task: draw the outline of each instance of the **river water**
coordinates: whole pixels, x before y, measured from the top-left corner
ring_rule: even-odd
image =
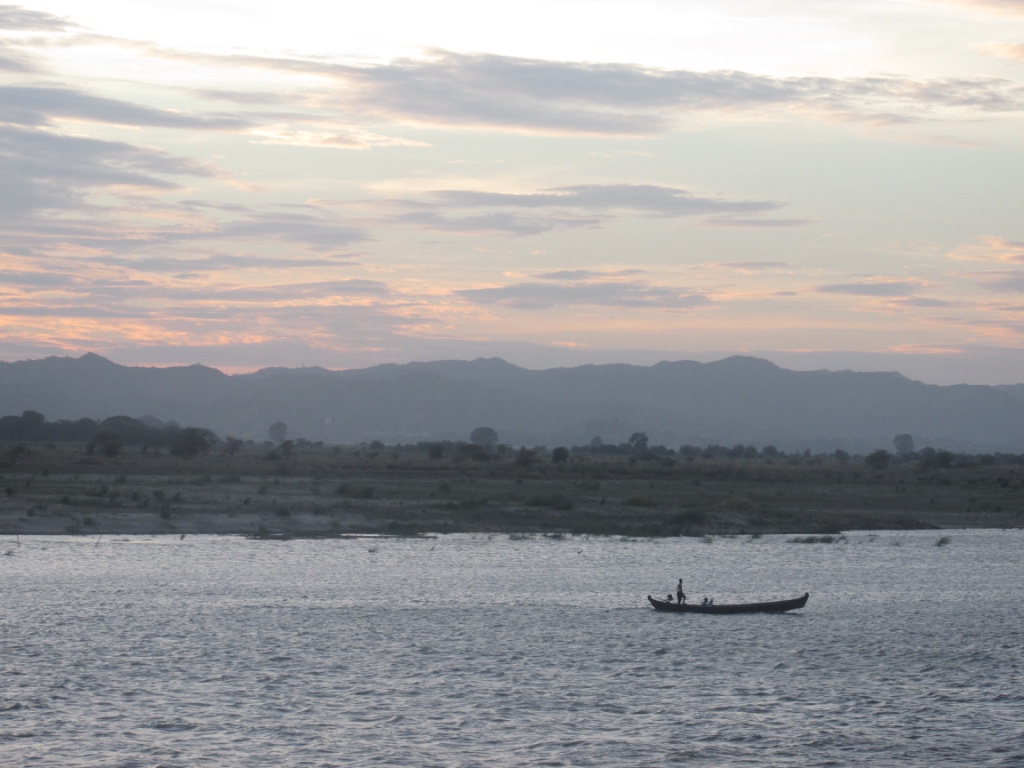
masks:
[[[0,538],[0,765],[131,768],[214,766],[825,766],[1024,766],[1024,531],[932,531],[855,533],[836,543],[794,543],[789,536],[648,540],[451,535],[433,539],[257,541],[215,536],[105,538]],[[791,614],[718,616],[655,613],[645,595],[667,595],[681,576],[691,601],[709,595],[719,603],[811,595],[807,608]]]

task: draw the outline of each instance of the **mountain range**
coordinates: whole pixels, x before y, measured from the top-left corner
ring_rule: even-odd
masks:
[[[645,366],[619,364],[528,370],[497,359],[425,362],[335,372],[321,368],[267,368],[254,373],[230,375],[202,365],[163,368],[125,367],[91,353],[78,358],[54,357],[38,360],[0,363],[0,416],[37,411],[50,421],[127,415],[209,428],[219,435],[266,441],[271,423],[286,424],[288,437],[350,445],[379,439],[387,444],[442,440],[467,440],[474,427],[492,426],[502,443],[518,446],[583,445],[598,437],[606,444],[624,443],[636,431],[646,432],[651,445],[772,445],[782,450],[867,452],[879,448],[892,449],[895,434],[911,434],[916,446],[970,452],[1024,452],[1024,386],[928,385],[891,372],[791,371],[757,358],[736,356],[709,363],[678,361]]]

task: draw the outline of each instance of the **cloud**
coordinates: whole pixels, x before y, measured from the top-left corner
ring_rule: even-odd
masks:
[[[485,126],[559,133],[647,135],[664,131],[669,124],[658,108],[669,106],[671,90],[658,74],[630,66],[573,64],[488,55],[467,55],[439,52],[427,59],[405,59],[378,66],[336,68],[326,73],[345,82],[352,90],[348,97],[354,105],[392,118],[453,126]]]
[[[449,232],[504,234],[516,236],[538,235],[558,229],[589,227],[599,226],[607,217],[561,216],[533,216],[499,211],[469,216],[453,216],[438,209],[405,213],[392,217],[392,222],[426,228],[431,230]]]
[[[318,77],[331,85],[314,96],[307,86],[291,96],[294,104],[314,104],[317,117],[294,115],[296,121],[324,122],[329,113],[337,122],[378,126],[386,120],[446,128],[475,128],[560,135],[647,136],[667,133],[681,118],[712,113],[763,117],[772,111],[828,119],[856,120],[870,126],[897,126],[947,116],[962,121],[964,109],[994,113],[1024,111],[1024,85],[997,77],[917,79],[895,75],[841,78],[813,76],[775,77],[731,70],[705,71],[656,69],[638,65],[545,60],[489,54],[463,54],[431,48],[420,58],[401,58],[389,62],[355,65],[319,60],[243,55],[197,54],[146,46],[146,54],[218,68],[255,68],[289,75]],[[238,97],[224,92],[225,99],[238,103]]]
[[[18,179],[18,184],[0,183],[0,220],[18,218],[29,212],[40,210],[71,209],[81,204],[84,190],[101,187],[130,187],[163,190],[175,189],[178,185],[164,176],[188,176],[209,177],[215,174],[210,168],[193,160],[175,156],[161,150],[90,138],[62,136],[0,124],[0,179]]]
[[[26,10],[20,6],[6,5],[0,5],[0,30],[39,32],[54,32],[65,31],[78,28],[78,25],[63,17],[40,11]]]
[[[26,74],[40,72],[40,67],[38,62],[35,57],[12,51],[0,42],[0,72],[5,72],[19,74]]]
[[[901,306],[924,308],[945,308],[959,306],[960,302],[954,302],[930,298],[919,297],[921,298],[910,298],[898,299],[894,302]]]
[[[213,100],[224,101],[247,106],[280,106],[288,104],[289,100],[286,94],[264,91],[250,91],[207,88],[191,89],[191,93],[201,98]]]
[[[593,282],[558,285],[547,283],[523,283],[501,287],[459,290],[454,293],[474,303],[488,305],[498,305],[522,309],[545,309],[557,306],[597,306],[639,308],[690,309],[710,305],[711,301],[706,296],[679,289],[634,282]]]
[[[1000,293],[1007,292],[1024,292],[1024,271],[1010,270],[1005,271],[985,273],[984,278],[980,282],[981,287],[991,291]]]
[[[361,230],[341,222],[312,215],[295,213],[268,213],[254,215],[250,219],[231,222],[214,232],[195,236],[202,238],[230,239],[234,238],[251,239],[273,238],[289,242],[302,243],[316,250],[325,251],[366,239],[366,234]]]
[[[670,217],[704,215],[725,212],[759,212],[778,209],[781,204],[768,201],[730,201],[695,194],[683,189],[653,185],[614,184],[610,185],[582,185],[553,188],[540,193],[524,194],[509,194],[463,191],[437,191],[432,196],[461,207],[495,206],[499,207],[548,208],[576,208],[592,211],[629,210],[651,215]]]
[[[603,272],[602,271],[586,270],[565,270],[539,274],[535,276],[538,279],[560,281],[568,281],[591,280],[599,278],[615,278],[645,273],[647,270],[639,269],[627,269]]]
[[[1015,44],[1009,43],[993,43],[981,47],[984,51],[998,57],[1014,60],[1024,60],[1024,43],[1019,43]]]
[[[199,258],[191,257],[154,257],[137,259],[105,258],[105,263],[114,266],[126,267],[139,272],[168,273],[189,273],[193,274],[250,269],[270,270],[321,269],[350,266],[352,256],[346,255],[327,256],[319,258],[263,257],[252,255],[239,255],[220,253]]]
[[[779,202],[732,200],[691,192],[685,189],[653,185],[608,184],[557,187],[531,193],[501,193],[466,190],[437,190],[428,193],[425,200],[391,200],[389,204],[406,210],[392,217],[392,221],[443,231],[476,232],[497,232],[515,235],[534,235],[559,229],[601,226],[616,214],[630,213],[659,218],[704,217],[704,224],[712,225],[735,213],[750,215],[773,211],[783,207]],[[488,209],[484,214],[464,214],[463,210]]]
[[[666,132],[682,115],[712,112],[764,114],[767,109],[816,111],[821,116],[843,116],[873,124],[890,125],[923,120],[927,111],[953,110],[953,117],[961,120],[963,108],[994,113],[1024,110],[1024,88],[1019,83],[995,77],[916,79],[898,76],[838,78],[812,76],[774,77],[735,71],[660,70],[636,65],[552,61],[485,54],[462,54],[433,49],[426,57],[359,66],[317,61],[247,56],[201,57],[206,64],[253,67],[324,77],[343,86],[330,98],[338,111],[350,116],[362,114],[369,123],[387,119],[449,127],[484,127],[503,130],[555,133],[644,136]],[[164,52],[177,58],[187,54]]]
[[[36,56],[18,50],[17,33],[61,32],[77,28],[75,24],[65,19],[43,12],[26,10],[17,6],[7,5],[0,5],[0,34],[8,33],[16,42],[10,43],[0,39],[0,72],[5,72],[22,75],[39,73],[44,70],[42,63]]]
[[[226,221],[211,219],[196,222],[190,227],[172,225],[162,228],[150,226],[140,238],[129,234],[105,240],[90,231],[82,234],[96,247],[103,247],[112,251],[138,253],[144,250],[160,250],[165,247],[201,243],[255,242],[259,244],[286,243],[302,245],[315,252],[326,254],[353,243],[368,239],[368,235],[362,230],[343,221],[317,215],[254,210],[246,212],[244,216]],[[303,266],[302,260],[294,260],[288,256],[263,262],[265,266],[277,263],[278,268],[298,268]],[[325,256],[318,260],[306,260],[309,266],[325,266],[336,262],[324,262]],[[165,208],[169,212],[183,212],[172,205]],[[189,260],[182,260],[183,265],[191,264]]]
[[[949,258],[959,261],[980,261],[1024,263],[1024,241],[1013,241],[994,236],[985,236],[975,243],[970,243],[959,246],[948,254]]]
[[[78,120],[117,125],[174,128],[178,129],[235,130],[251,127],[251,123],[234,115],[196,115],[151,108],[115,99],[95,96],[74,88],[53,86],[24,85],[0,86],[0,122],[35,127],[52,126],[55,118]]]
[[[1024,15],[1024,2],[1021,0],[943,0],[944,2],[949,3],[1012,15]]]
[[[242,206],[209,206],[192,200],[180,204],[164,206],[163,213],[176,219],[188,219],[191,226],[173,225],[162,228],[152,227],[146,230],[144,239],[121,238],[100,242],[92,235],[94,244],[115,250],[136,252],[145,249],[159,249],[165,246],[206,242],[253,241],[260,243],[291,243],[306,246],[312,251],[325,254],[350,244],[368,239],[365,231],[342,220],[323,215],[318,207],[310,206],[292,206],[299,208],[298,212],[253,209]],[[336,259],[349,257],[325,255],[308,262],[310,266],[338,263]],[[283,255],[277,263],[282,266],[287,264],[294,268],[302,263]],[[200,217],[211,211],[231,214],[234,218]],[[181,263],[186,265],[194,262],[185,259]],[[222,261],[230,257],[219,257]]]
[[[302,86],[283,94],[222,89],[191,89],[193,95],[222,100],[235,106],[292,105],[299,111],[278,114],[238,113],[187,113],[156,109],[52,84],[9,86],[0,91],[0,119],[27,125],[50,125],[55,118],[185,129],[245,131],[268,143],[355,148],[416,144],[410,139],[357,129],[392,121],[450,128],[481,128],[506,131],[615,136],[648,136],[666,133],[682,118],[713,113],[762,117],[770,111],[861,121],[868,125],[891,126],[948,116],[962,121],[964,109],[994,113],[1024,111],[1024,85],[996,77],[920,79],[897,76],[834,78],[813,76],[774,77],[738,71],[665,70],[635,65],[546,60],[488,54],[465,54],[433,49],[421,56],[359,66],[323,60],[242,55],[216,55],[165,49],[149,44],[103,39],[104,44],[120,44],[137,56],[156,57],[219,69],[253,68],[306,78]],[[33,61],[0,53],[0,61],[13,71],[32,71]],[[19,23],[51,24],[50,29],[60,29],[60,19],[43,14]],[[770,222],[735,218],[732,226],[767,226]],[[310,86],[309,75],[327,82],[327,87]],[[81,36],[78,45],[97,43],[95,36]]]
[[[922,81],[899,77],[828,78],[822,77],[775,78],[734,71],[704,72],[650,69],[637,66],[546,61],[480,54],[472,55],[437,52],[428,60],[402,60],[374,67],[340,68],[333,74],[357,89],[356,102],[394,118],[423,120],[451,125],[480,125],[586,133],[652,134],[665,131],[678,114],[714,110],[759,110],[776,107],[812,107],[832,113],[846,112],[876,119],[882,113],[893,119],[918,119],[921,107],[969,107],[991,111],[1015,111],[1024,108],[1024,91],[1019,84],[997,78],[948,78]]]
[[[54,272],[44,272],[24,270],[0,270],[0,286],[7,286],[16,285],[51,288],[73,284],[73,279],[66,275]]]
[[[816,222],[806,219],[762,218],[754,218],[725,214],[706,217],[702,222],[702,226],[728,228],[792,228],[808,226]]]
[[[715,265],[722,268],[735,270],[744,273],[754,273],[785,270],[792,268],[793,265],[786,262],[774,261],[738,261],[734,262],[721,262]]]
[[[351,300],[363,302],[369,299],[386,299],[392,296],[391,287],[380,281],[358,279],[279,283],[264,285],[206,285],[191,281],[170,283],[136,279],[89,279],[86,273],[76,276],[69,274],[55,276],[49,281],[31,276],[14,282],[27,287],[15,300],[10,297],[0,308],[0,315],[21,316],[63,316],[70,312],[78,316],[99,316],[128,315],[167,319],[171,317],[196,322],[211,318],[227,322],[233,320],[243,323],[253,318],[252,312],[261,317],[271,312],[296,313],[312,307],[331,308]],[[49,291],[61,288],[61,299],[46,298],[45,302],[37,302],[31,289]]]
[[[91,297],[84,297],[65,305],[54,303],[46,305],[19,306],[5,305],[0,309],[0,316],[11,318],[53,318],[100,319],[104,320],[115,319],[141,319],[149,317],[153,314],[143,308],[119,306],[114,307],[92,302]]]
[[[311,300],[317,302],[327,299],[354,296],[387,296],[390,292],[387,284],[378,281],[359,279],[296,283],[267,286],[245,286],[195,294],[193,298],[208,298],[233,302],[277,302],[302,303]]]
[[[821,285],[815,288],[816,292],[825,293],[886,297],[906,296],[913,293],[920,288],[921,284],[915,281],[878,279],[869,281],[850,283]]]
[[[0,223],[8,226],[5,236],[9,248],[19,241],[36,251],[47,243],[75,243],[104,250],[137,252],[181,243],[226,240],[296,243],[319,252],[329,252],[367,238],[365,231],[323,214],[320,208],[309,206],[283,212],[253,210],[240,205],[217,206],[191,200],[174,203],[141,202],[129,198],[133,191],[173,192],[182,189],[176,178],[218,178],[222,173],[208,165],[157,149],[124,143],[61,135],[0,124],[0,179],[18,179],[18,184],[0,183]],[[115,216],[127,213],[137,218],[143,210],[153,213],[151,220],[128,227]],[[106,200],[102,206],[89,196],[100,191],[123,197],[120,208]],[[75,218],[56,218],[56,214],[66,212],[89,214]]]
[[[428,147],[425,142],[354,129],[342,133],[335,130],[300,130],[278,125],[267,127],[254,128],[248,132],[259,144],[318,148],[328,148],[352,150],[368,150],[377,147]],[[316,123],[331,122],[331,120],[313,116],[297,116],[298,121],[308,121]]]

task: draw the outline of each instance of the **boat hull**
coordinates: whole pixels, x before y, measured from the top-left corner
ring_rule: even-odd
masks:
[[[661,600],[648,595],[648,599],[655,610],[667,612],[718,614],[755,613],[760,612],[776,613],[799,609],[804,607],[809,597],[809,592],[800,597],[792,599],[766,602],[738,604],[706,605],[684,603],[680,604],[665,600]]]

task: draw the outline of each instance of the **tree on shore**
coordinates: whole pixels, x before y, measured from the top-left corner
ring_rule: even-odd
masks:
[[[489,448],[498,443],[498,434],[493,428],[484,426],[473,429],[470,436],[470,442],[474,445]]]
[[[902,457],[906,457],[914,453],[914,442],[913,437],[909,434],[903,433],[895,436],[893,440],[894,446],[897,454]]]
[[[886,450],[882,449],[878,449],[865,457],[864,462],[868,467],[878,470],[882,470],[888,467],[893,456]]]
[[[110,429],[106,429],[97,434],[89,445],[87,450],[91,455],[94,450],[98,448],[102,454],[110,458],[113,458],[119,455],[123,444],[121,436],[116,432]]]
[[[645,432],[638,431],[631,435],[628,441],[634,452],[639,455],[646,455],[648,448],[648,437]]]
[[[208,452],[212,446],[215,439],[214,435],[210,430],[193,427],[187,427],[179,432],[171,443],[170,451],[173,455],[187,458],[191,458]]]

